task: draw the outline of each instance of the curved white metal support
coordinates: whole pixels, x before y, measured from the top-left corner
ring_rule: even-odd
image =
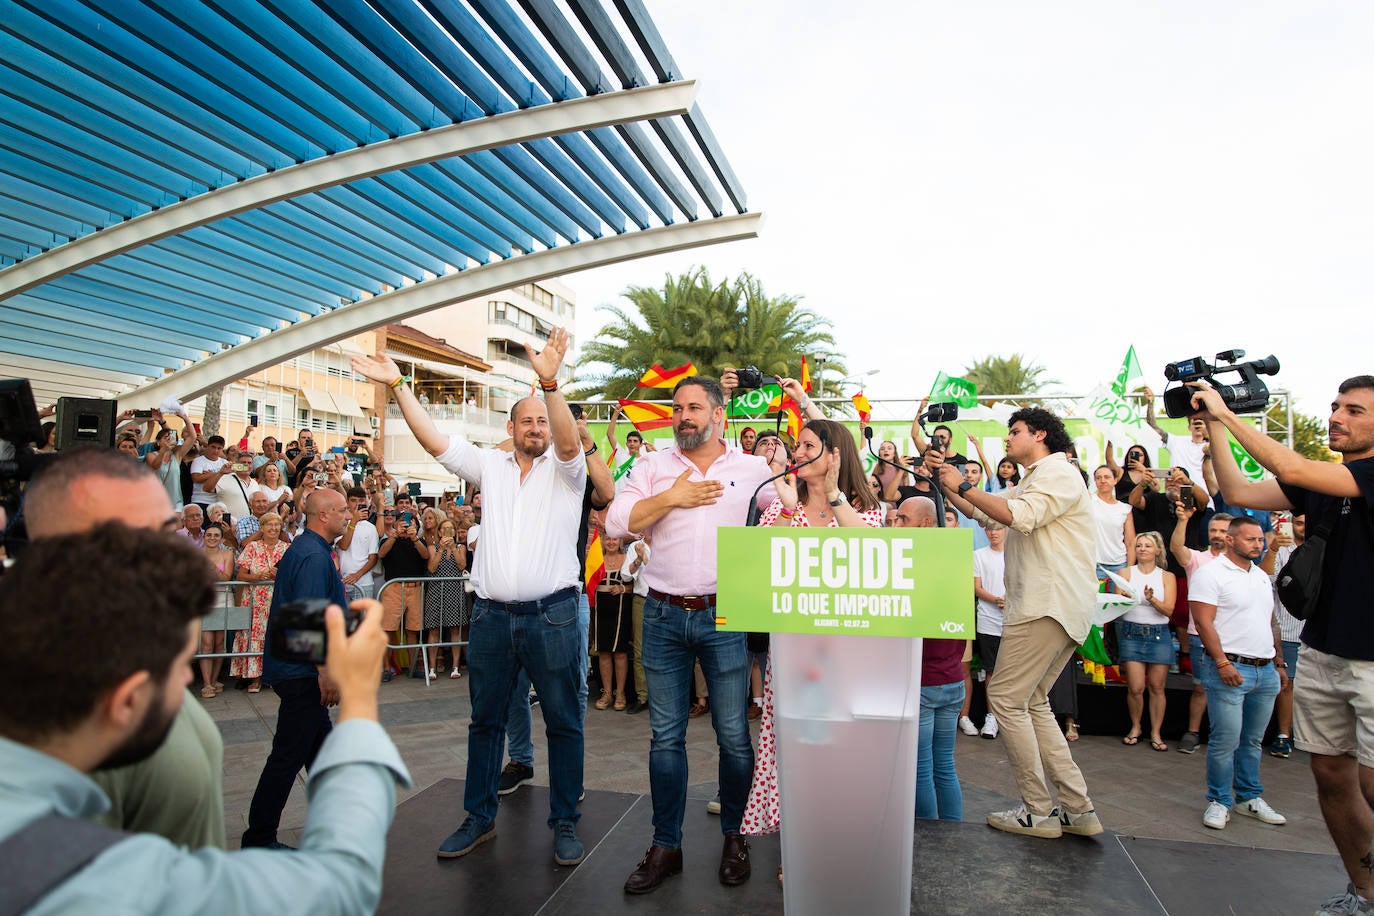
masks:
[[[396,170],[479,151],[592,128],[687,114],[696,94],[696,81],[685,80],[605,93],[462,122],[370,144],[244,180],[141,215],[74,240],[0,270],[0,300],[131,249],[230,216],[321,189]]]
[[[646,256],[756,237],[763,221],[762,213],[745,213],[621,234],[540,251],[462,271],[372,297],[311,318],[204,359],[184,369],[119,396],[121,408],[155,405],[170,395],[184,401],[324,345],[458,301],[465,301],[530,282]]]

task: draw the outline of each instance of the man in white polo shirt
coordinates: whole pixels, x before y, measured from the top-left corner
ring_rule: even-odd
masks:
[[[1273,622],[1273,599],[1268,577],[1255,563],[1265,550],[1264,532],[1255,520],[1243,516],[1229,522],[1225,553],[1197,571],[1190,581],[1189,600],[1198,635],[1192,638],[1194,669],[1206,691],[1212,724],[1207,753],[1207,807],[1202,819],[1205,827],[1225,829],[1232,811],[1280,826],[1287,820],[1264,801],[1259,776],[1263,734],[1286,676],[1273,660],[1282,658],[1279,633]]]

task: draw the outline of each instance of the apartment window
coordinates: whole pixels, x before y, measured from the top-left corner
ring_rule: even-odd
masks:
[[[264,406],[263,419],[266,424],[277,424],[277,406],[273,404],[268,404]]]

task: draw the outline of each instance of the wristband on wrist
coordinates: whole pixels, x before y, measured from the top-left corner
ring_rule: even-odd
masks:
[[[552,380],[545,380],[539,377],[538,382],[540,389],[546,393],[552,392],[558,390],[558,383],[556,379]]]
[[[398,390],[412,378],[403,374],[399,376],[388,385],[389,388],[393,390]]]
[[[795,515],[795,510],[789,510],[784,508],[779,512],[779,516],[783,518],[791,518]]]
[[[1218,671],[1227,666],[1232,666],[1232,662],[1228,659],[1224,659],[1221,663],[1215,663],[1215,667],[1219,670]]]
[[[598,451],[598,445],[594,442],[591,447],[584,451],[584,456],[589,457],[594,454]]]

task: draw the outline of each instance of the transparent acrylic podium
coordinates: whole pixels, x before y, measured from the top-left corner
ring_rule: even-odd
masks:
[[[910,914],[911,908],[914,820],[922,639],[773,633],[770,640],[779,780],[784,907],[789,916],[812,914]]]

